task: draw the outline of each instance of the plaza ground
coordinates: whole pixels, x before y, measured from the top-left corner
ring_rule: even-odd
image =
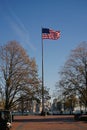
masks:
[[[34,116],[28,115],[30,116],[15,116],[14,118],[14,122],[12,124],[12,129],[10,130],[87,130],[87,122],[85,121],[75,121],[74,118],[73,114],[72,116],[57,115],[55,117],[54,115],[50,116]]]

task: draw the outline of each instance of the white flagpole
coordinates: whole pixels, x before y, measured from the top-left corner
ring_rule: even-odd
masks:
[[[43,55],[44,51],[43,53],[44,50],[43,45],[43,38],[40,39],[42,39],[42,113],[40,114],[44,115],[45,114],[44,105],[44,62]],[[40,36],[42,37],[42,35]],[[42,31],[42,30],[41,29],[41,31]]]

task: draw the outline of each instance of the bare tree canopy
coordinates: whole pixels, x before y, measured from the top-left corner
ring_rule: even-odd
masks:
[[[29,57],[26,52],[18,42],[14,41],[10,41],[5,45],[4,46],[0,46],[0,90],[1,96],[4,102],[3,101],[5,109],[10,109],[15,106],[19,98],[20,92],[24,93],[33,94],[34,94],[35,91],[38,90],[39,82],[40,81],[38,77],[37,66],[35,61],[36,60]]]
[[[78,95],[80,100],[82,103],[83,104],[86,106],[87,106],[87,42],[84,42],[82,43],[75,49],[71,51],[71,54],[65,64],[60,73],[61,77],[60,81],[57,83],[57,87],[60,87],[65,95],[68,96],[74,95]]]

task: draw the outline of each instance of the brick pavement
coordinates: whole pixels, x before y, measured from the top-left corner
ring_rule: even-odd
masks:
[[[87,122],[79,121],[75,121],[73,117],[74,116],[17,116],[14,118],[14,122],[12,124],[12,129],[10,130],[87,130]]]

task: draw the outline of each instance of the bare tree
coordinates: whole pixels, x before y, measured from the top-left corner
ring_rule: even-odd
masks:
[[[11,41],[6,44],[7,45],[1,46],[0,47],[0,82],[1,94],[3,95],[4,101],[4,105],[5,109],[10,109],[16,105],[20,98],[20,93],[24,94],[26,92],[30,92],[27,94],[34,94],[34,90],[35,92],[37,87],[38,89],[39,83],[39,81],[37,67],[35,60],[36,59],[31,59],[27,54],[26,52],[18,42],[15,41]]]
[[[70,55],[68,60],[66,62],[61,72],[60,71],[61,76],[61,80],[57,83],[57,86],[61,87],[63,91],[64,94],[69,96],[78,94],[78,96],[83,104],[87,107],[87,42],[84,42],[82,43],[75,49],[71,51],[71,55]]]

